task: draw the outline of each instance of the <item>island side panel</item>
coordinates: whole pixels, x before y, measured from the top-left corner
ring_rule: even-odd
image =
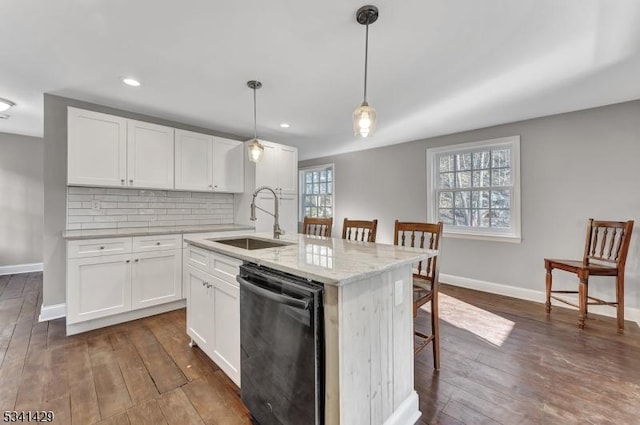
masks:
[[[393,412],[393,361],[393,348],[391,344],[393,328],[393,288],[390,275],[388,274],[379,279],[372,280],[371,287],[373,306],[372,317],[370,317],[372,345],[371,354],[371,418],[388,418]]]
[[[339,287],[338,305],[339,311],[339,349],[340,424],[358,425],[362,424],[371,425],[384,424],[413,392],[413,342],[411,270],[409,265],[382,272],[378,275]],[[402,302],[396,307],[394,300],[394,285],[397,280],[402,280]]]
[[[338,307],[338,287],[331,285],[325,285],[324,294],[324,315],[325,337],[325,425],[340,425],[340,400],[339,377],[339,334],[338,330],[339,326]]]
[[[392,344],[393,350],[393,376],[397,378],[394,381],[393,408],[396,412],[401,406],[401,404],[415,393],[414,386],[414,341],[413,296],[413,279],[411,266],[402,270],[398,270],[393,274],[392,283],[395,293],[395,282],[402,280],[402,302],[398,306],[394,301],[393,314],[393,340]]]
[[[339,359],[341,411],[340,410],[341,425],[368,425],[382,422],[371,418],[371,384],[379,378],[371,376],[371,351],[373,343],[373,338],[371,326],[373,306],[373,300],[371,288],[376,286],[374,282],[381,279],[381,274],[370,278],[350,283],[339,288],[339,330],[340,346]]]

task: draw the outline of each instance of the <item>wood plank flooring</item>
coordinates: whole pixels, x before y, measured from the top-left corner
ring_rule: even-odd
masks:
[[[628,321],[625,335],[617,334],[614,319],[591,315],[584,331],[577,330],[577,312],[556,306],[548,320],[543,305],[444,285],[440,301],[441,323],[441,370],[434,373],[430,347],[422,350],[415,359],[415,385],[420,397],[421,424],[636,424],[640,413],[640,330],[637,324]],[[240,400],[238,388],[198,349],[189,348],[185,328],[185,310],[180,310],[66,338],[64,318],[38,324],[42,279],[41,273],[0,276],[0,410],[53,410],[58,424],[105,425],[170,424],[251,424],[250,415]],[[421,311],[416,325],[428,327],[428,312]]]

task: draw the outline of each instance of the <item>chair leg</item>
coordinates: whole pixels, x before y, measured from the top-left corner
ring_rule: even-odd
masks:
[[[437,291],[432,298],[431,305],[431,320],[433,340],[432,342],[433,348],[434,368],[439,371],[440,368],[440,358],[439,335],[439,325],[438,302],[438,296]]]
[[[579,292],[579,310],[578,327],[583,330],[585,326],[586,314],[587,297],[588,275],[583,275],[579,276],[580,280],[578,294]]]
[[[617,317],[618,333],[624,333],[624,276],[625,275],[621,274],[616,277],[616,287]]]
[[[545,305],[546,313],[550,315],[551,309],[551,301],[552,279],[552,271],[551,267],[547,266],[546,269],[546,300]]]

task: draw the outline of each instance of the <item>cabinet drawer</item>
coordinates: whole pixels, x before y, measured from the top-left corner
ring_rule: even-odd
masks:
[[[148,236],[134,237],[132,250],[135,252],[140,252],[173,249],[177,249],[181,248],[182,239],[182,235],[178,234],[173,234],[171,235],[162,235]]]
[[[209,267],[210,261],[209,251],[200,248],[192,245],[189,245],[185,252],[185,265],[190,265],[200,270],[207,272],[209,271]]]
[[[236,277],[239,271],[239,267],[242,263],[242,260],[237,259],[216,253],[210,252],[210,259],[209,272],[213,275],[232,285],[237,287]]]
[[[131,238],[106,238],[104,239],[94,239],[70,241],[68,243],[68,258],[79,258],[100,256],[105,255],[131,253],[132,242]]]

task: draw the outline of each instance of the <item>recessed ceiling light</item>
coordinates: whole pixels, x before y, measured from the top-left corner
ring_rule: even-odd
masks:
[[[142,84],[140,82],[132,78],[125,78],[122,80],[124,84],[131,86],[136,87],[140,86]]]
[[[15,103],[5,99],[0,98],[0,112],[5,111],[9,109],[13,106],[15,105]]]
[[[289,128],[290,126],[290,124],[286,123],[281,123],[280,126],[282,128]]]

